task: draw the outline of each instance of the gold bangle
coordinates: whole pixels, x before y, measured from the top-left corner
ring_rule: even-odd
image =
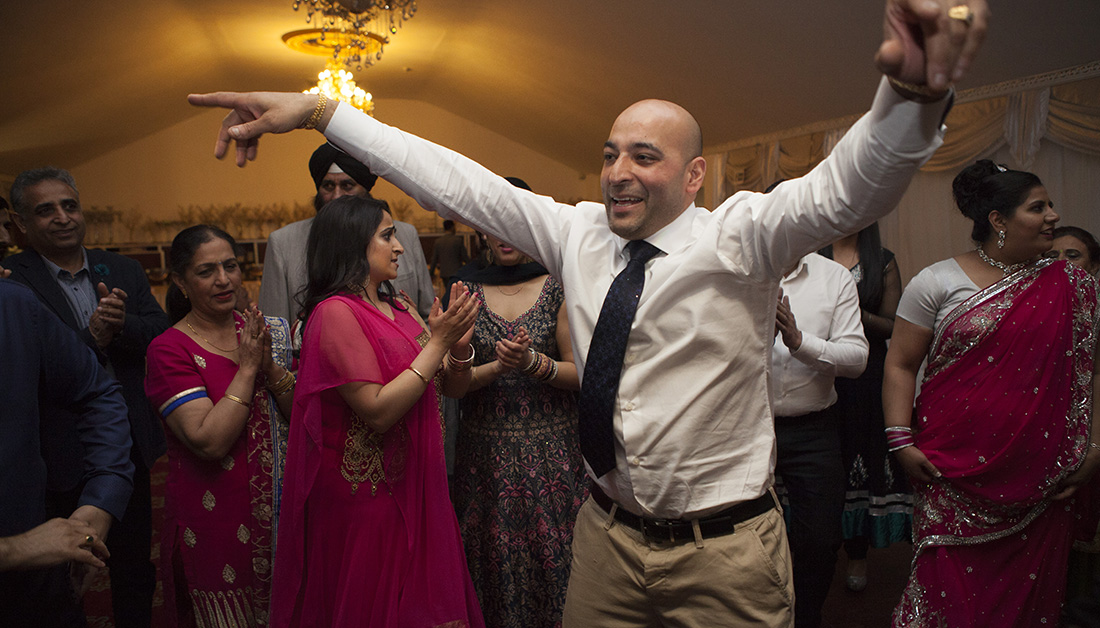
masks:
[[[919,103],[926,104],[940,100],[947,94],[949,90],[938,93],[934,91],[925,85],[918,85],[902,81],[891,76],[887,76],[888,81],[895,87],[912,95],[913,97],[909,99]]]
[[[407,369],[412,372],[426,384],[429,384],[429,380],[427,377],[414,367],[410,365]]]
[[[461,373],[469,369],[473,361],[476,356],[476,352],[474,348],[470,346],[471,353],[469,357],[461,360],[454,357],[452,353],[448,350],[447,357],[447,367],[456,373]]]
[[[291,390],[296,384],[296,379],[292,372],[287,369],[282,377],[275,383],[267,387],[270,392],[277,397],[285,394]]]
[[[308,130],[315,129],[321,120],[322,117],[327,106],[327,97],[323,94],[318,94],[318,101],[312,114],[303,124],[300,128]]]
[[[237,403],[247,408],[250,408],[250,404],[244,400],[230,393],[226,392],[223,397]]]

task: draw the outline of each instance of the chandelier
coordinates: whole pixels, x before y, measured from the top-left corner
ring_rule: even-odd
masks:
[[[305,21],[314,27],[289,33],[282,38],[292,48],[301,49],[287,39],[293,36],[298,45],[324,49],[326,54],[330,54],[333,62],[348,68],[354,67],[358,70],[369,67],[382,56],[383,46],[389,42],[389,35],[395,34],[404,21],[411,19],[416,11],[416,0],[293,0],[294,11],[305,9],[307,17]]]
[[[313,94],[323,93],[328,98],[346,103],[368,114],[373,115],[374,104],[371,95],[356,84],[351,73],[343,68],[340,64],[330,61],[326,69],[319,73],[317,85],[303,92]]]

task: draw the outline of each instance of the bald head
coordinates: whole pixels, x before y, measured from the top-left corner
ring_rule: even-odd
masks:
[[[618,116],[605,143],[601,181],[609,226],[612,232],[626,239],[644,239],[665,227],[691,205],[702,184],[707,162],[701,157],[701,133],[697,121],[681,106],[661,100],[644,100],[631,105]]]
[[[626,108],[616,120],[615,124],[623,123],[642,122],[663,128],[667,133],[666,137],[681,151],[686,162],[702,155],[702,139],[700,126],[692,114],[678,104],[658,99],[646,99],[635,103]]]

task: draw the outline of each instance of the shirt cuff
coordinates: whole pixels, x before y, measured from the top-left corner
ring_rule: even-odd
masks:
[[[134,471],[134,464],[127,458],[128,467],[125,476],[112,473],[105,473],[94,476],[88,480],[78,502],[78,506],[91,505],[104,510],[110,514],[117,520],[122,520],[124,514],[133,490],[132,478]]]
[[[827,343],[825,340],[802,331],[802,340],[801,344],[797,350],[791,352],[791,356],[803,363],[812,367],[818,367],[817,363],[824,353]]]
[[[943,122],[954,101],[954,94],[953,90],[940,100],[926,104],[908,100],[900,95],[891,87],[887,78],[882,76],[870,113],[871,118],[875,123],[872,127],[884,143],[895,146],[896,150],[904,154],[919,154],[926,153],[929,157],[941,145],[945,128]]]

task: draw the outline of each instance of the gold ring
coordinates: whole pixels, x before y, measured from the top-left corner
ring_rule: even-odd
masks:
[[[975,14],[967,5],[957,5],[950,8],[948,12],[948,16],[949,18],[963,22],[969,27],[973,22]]]
[[[85,537],[83,546],[89,546],[93,545],[94,541],[94,537],[90,534]]]

